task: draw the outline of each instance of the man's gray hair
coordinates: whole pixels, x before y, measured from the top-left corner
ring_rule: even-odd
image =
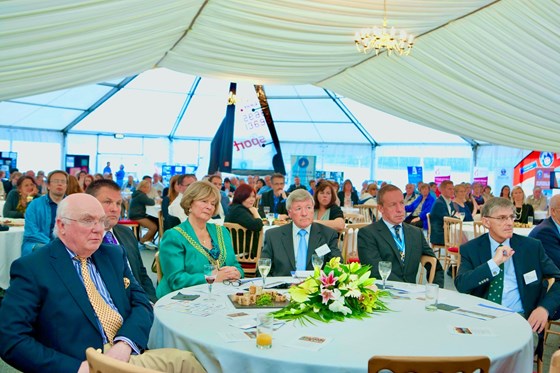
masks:
[[[55,220],[55,224],[53,230],[53,235],[54,237],[58,237],[58,228],[56,223],[56,219],[62,218],[67,215],[68,205],[67,200],[66,202],[64,198],[62,201],[60,201],[57,207],[56,217]]]
[[[297,189],[292,192],[289,195],[287,199],[286,205],[286,209],[288,210],[290,209],[293,202],[299,202],[309,200],[311,200],[312,204],[313,205],[314,205],[314,201],[312,196],[307,190],[301,189]]]
[[[484,217],[492,216],[495,210],[508,208],[512,210],[514,214],[515,210],[513,203],[508,199],[500,197],[496,197],[487,201],[482,207],[481,216]]]

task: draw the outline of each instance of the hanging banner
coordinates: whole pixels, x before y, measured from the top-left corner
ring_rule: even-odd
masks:
[[[474,168],[473,177],[473,183],[478,183],[484,186],[488,185],[488,168],[482,168],[476,167]]]
[[[528,155],[514,167],[513,185],[518,185],[533,178],[535,186],[539,186],[543,189],[549,189],[550,185],[550,172],[560,167],[560,157],[558,153],[533,151]]]
[[[408,183],[413,183],[411,184],[417,185],[418,183],[423,181],[423,168],[420,166],[407,166],[408,178]]]
[[[439,185],[442,181],[451,179],[451,167],[449,166],[435,166],[434,169],[434,181]]]

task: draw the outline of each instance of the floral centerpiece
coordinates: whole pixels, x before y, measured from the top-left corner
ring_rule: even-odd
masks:
[[[374,283],[375,279],[370,277],[370,266],[358,263],[340,264],[340,258],[333,258],[325,266],[323,271],[316,267],[313,275],[309,277],[299,285],[293,286],[289,289],[291,299],[289,304],[281,310],[274,312],[275,318],[287,320],[298,320],[302,322],[316,320],[327,322],[334,320],[342,321],[346,318],[352,318],[361,319],[369,316],[374,312],[385,311],[389,309],[381,298],[390,294],[386,291],[378,290]]]

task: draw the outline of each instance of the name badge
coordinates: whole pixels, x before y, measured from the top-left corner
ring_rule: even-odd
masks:
[[[526,286],[527,285],[534,282],[538,280],[535,269],[532,271],[528,272],[523,275],[525,282]]]
[[[323,244],[315,250],[315,253],[319,256],[324,256],[329,253],[332,252],[327,244]]]

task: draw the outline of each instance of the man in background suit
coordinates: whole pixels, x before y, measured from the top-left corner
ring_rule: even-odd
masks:
[[[268,206],[270,209],[270,213],[274,213],[276,218],[283,219],[287,218],[286,198],[287,198],[285,190],[284,192],[285,183],[285,179],[283,175],[279,173],[272,174],[271,181],[272,189],[262,194],[260,201],[258,210],[261,217],[266,217],[264,211],[264,207]]]
[[[538,333],[542,332],[549,318],[553,318],[560,305],[560,271],[545,253],[543,246],[538,240],[513,234],[513,224],[515,217],[515,210],[512,202],[504,198],[493,198],[484,204],[482,211],[482,222],[489,232],[460,246],[461,262],[454,284],[459,292],[471,294],[500,304],[525,316],[533,330]],[[546,278],[554,278],[557,280],[547,292]]]
[[[123,251],[102,243],[106,221],[105,213],[99,201],[92,196],[84,193],[76,193],[62,200],[57,209],[55,233],[57,238],[30,254],[15,261],[11,268],[11,281],[0,310],[0,357],[15,368],[24,372],[90,372],[84,351],[89,347],[102,350],[109,357],[159,371],[192,372],[203,372],[203,369],[191,353],[174,349],[152,350],[141,353],[146,347],[153,320],[153,310],[144,292],[132,275]]]
[[[312,270],[312,255],[317,252],[317,254],[324,257],[324,264],[334,257],[342,257],[337,245],[337,232],[331,228],[313,222],[314,212],[314,200],[310,193],[302,189],[298,189],[291,193],[287,200],[288,215],[292,219],[292,223],[267,231],[261,258],[271,258],[271,265],[270,276],[290,276],[292,271],[299,270]]]
[[[435,257],[434,252],[429,246],[420,228],[407,224],[403,224],[406,215],[403,192],[397,187],[389,184],[380,189],[378,196],[378,207],[383,218],[358,231],[358,253],[361,264],[371,265],[371,277],[380,278],[378,267],[379,261],[388,261],[392,263],[392,269],[388,280],[415,283],[421,256],[425,255]],[[443,288],[444,282],[443,270],[438,260],[434,282]],[[432,265],[427,264],[426,269],[429,274]]]
[[[454,188],[452,180],[444,180],[439,187],[441,194],[436,200],[433,205],[430,214],[430,218],[431,234],[429,238],[432,244],[444,245],[444,238],[443,221],[445,216],[453,216],[455,212],[452,205],[452,199],[454,196]]]
[[[556,266],[560,268],[560,195],[555,195],[550,200],[549,213],[550,217],[544,220],[530,232],[529,237],[537,239],[541,241],[544,247],[544,249],[549,258],[554,262]]]
[[[135,278],[143,288],[151,302],[155,303],[157,299],[154,286],[152,281],[149,277],[143,263],[138,247],[138,242],[130,228],[118,225],[118,220],[121,215],[122,201],[121,193],[118,184],[111,180],[106,179],[103,179],[92,182],[85,192],[93,196],[102,204],[108,223],[103,241],[105,243],[117,245],[125,251],[130,267]]]

